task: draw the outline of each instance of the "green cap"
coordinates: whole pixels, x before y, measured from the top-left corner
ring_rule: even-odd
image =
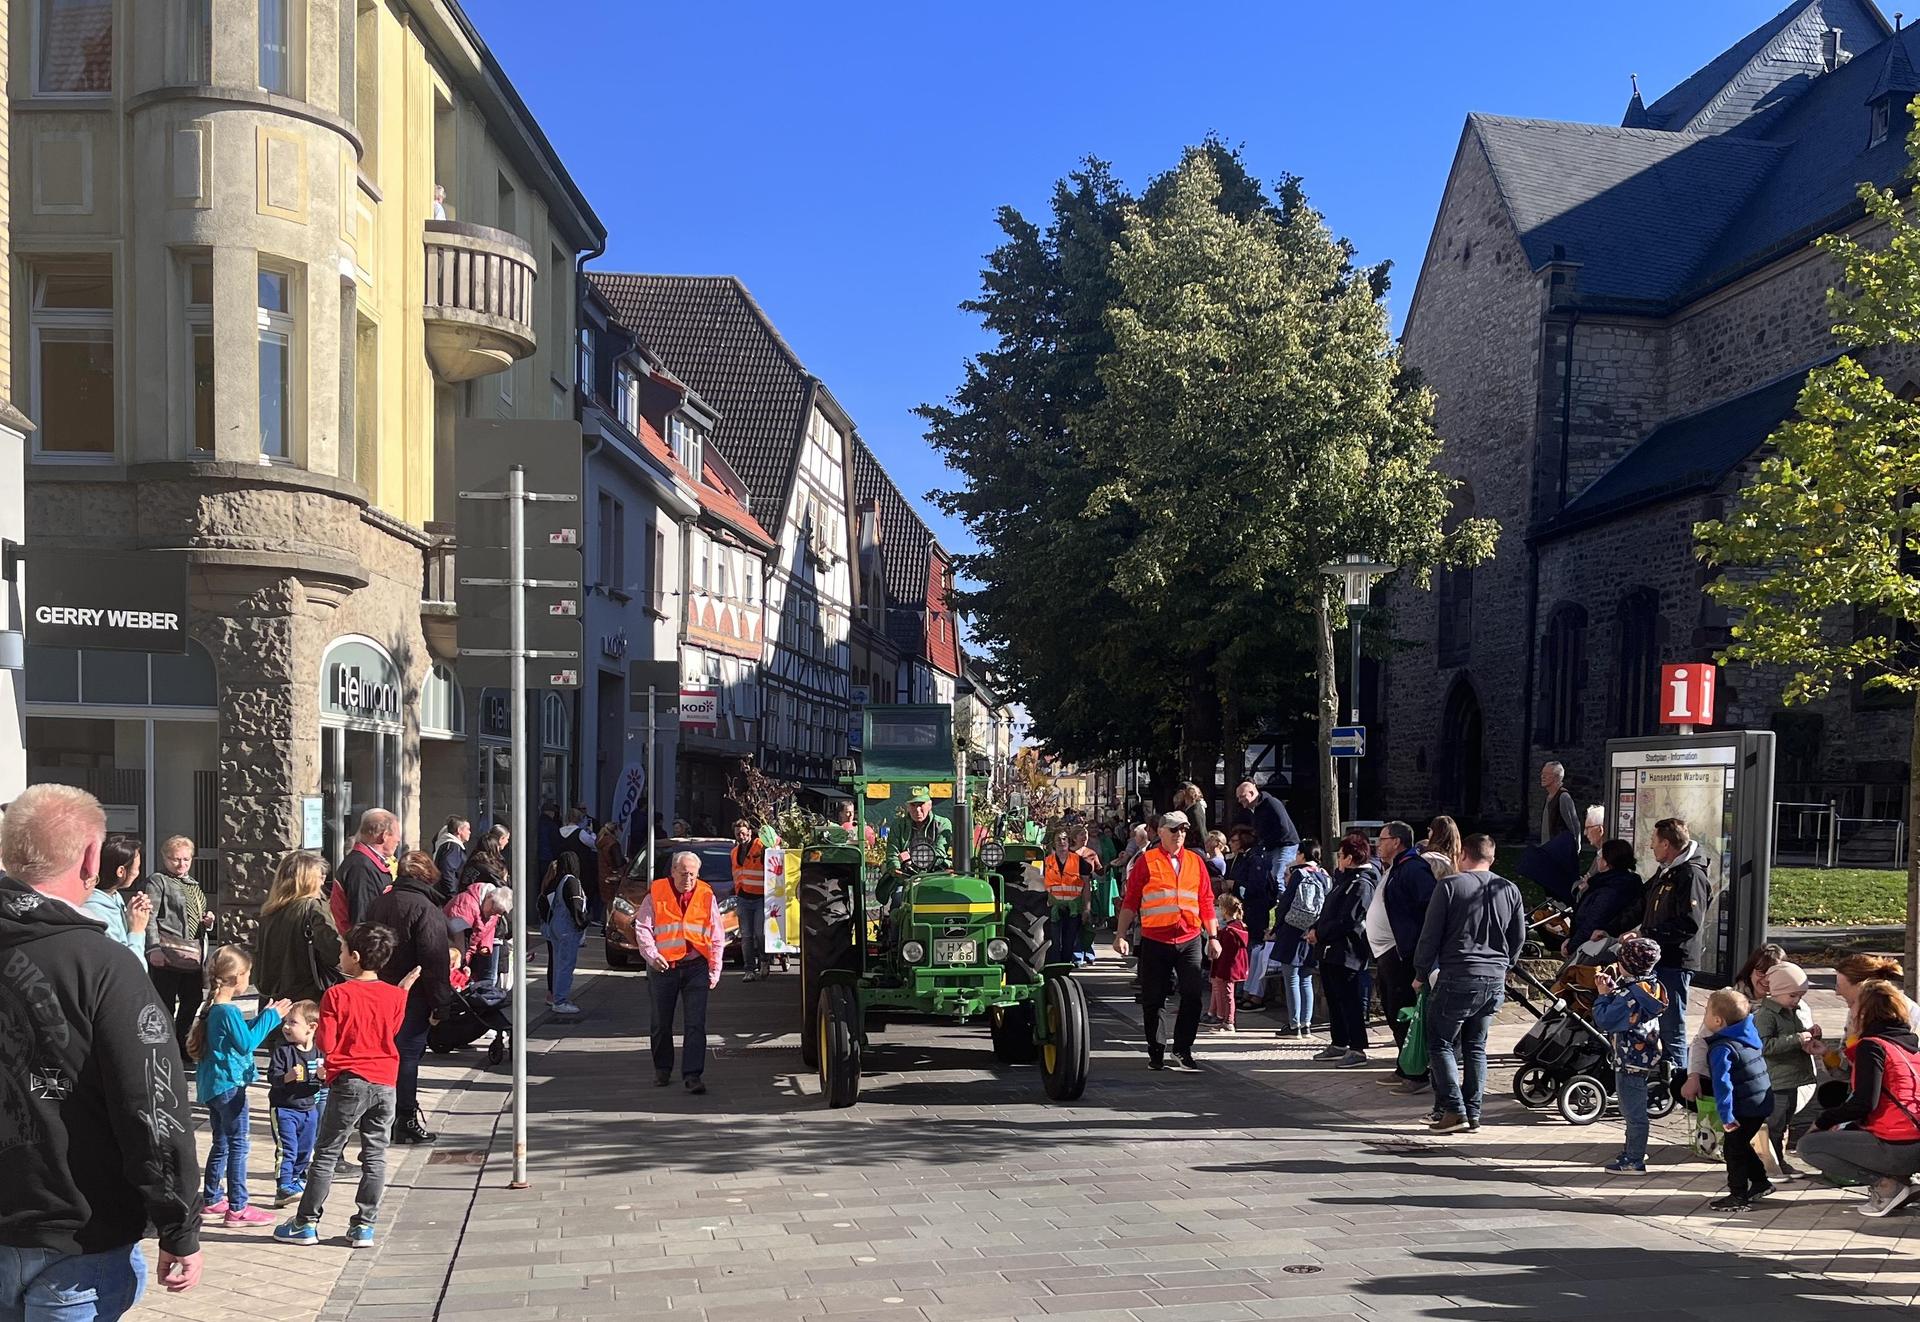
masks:
[[[909,793],[909,803],[931,803],[932,799],[930,789],[926,786],[911,786]]]

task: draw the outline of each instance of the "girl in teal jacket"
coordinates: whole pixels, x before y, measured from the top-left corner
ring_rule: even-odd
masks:
[[[249,1117],[246,1089],[256,1078],[255,1054],[290,1006],[287,1000],[273,1001],[250,1022],[233,1003],[235,996],[250,984],[252,960],[245,947],[224,945],[206,963],[207,997],[188,1038],[188,1053],[195,1063],[197,1093],[208,1112],[211,1133],[204,1177],[204,1218],[222,1218],[228,1227],[270,1226],[274,1219],[270,1212],[249,1206],[245,1170],[249,1152]]]

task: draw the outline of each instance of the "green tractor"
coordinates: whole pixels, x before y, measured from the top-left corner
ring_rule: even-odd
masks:
[[[857,1101],[868,1034],[902,1019],[988,1025],[995,1059],[1008,1064],[1039,1063],[1045,1095],[1067,1103],[1082,1097],[1089,1072],[1090,1038],[1087,1003],[1069,962],[1048,962],[1048,898],[1040,882],[1041,845],[987,841],[973,857],[967,803],[982,777],[956,778],[950,710],[943,706],[871,706],[863,713],[862,766],[839,777],[857,804],[852,837],[808,845],[801,854],[798,886],[803,1060],[819,1072],[829,1105],[842,1108]],[[868,849],[868,822],[898,807],[884,843]]]

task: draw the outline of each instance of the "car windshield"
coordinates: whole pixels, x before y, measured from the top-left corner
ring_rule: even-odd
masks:
[[[716,896],[724,898],[732,893],[731,841],[717,838],[700,838],[696,839],[666,839],[658,842],[661,858],[670,860],[673,854],[681,852],[693,852],[700,857],[700,876],[715,892]],[[630,870],[629,882],[646,881]],[[642,860],[636,859],[634,866],[638,868]]]

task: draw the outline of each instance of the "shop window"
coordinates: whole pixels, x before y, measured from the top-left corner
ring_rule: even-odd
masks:
[[[260,452],[264,461],[292,459],[293,421],[292,398],[296,322],[294,312],[294,275],[263,265],[258,270],[258,399],[260,430]]]
[[[60,648],[29,645],[26,650],[26,699],[29,703],[156,706],[189,709],[212,709],[217,703],[217,682],[211,658],[198,644],[189,642],[186,653],[170,654]]]
[[[37,25],[36,91],[41,94],[58,95],[102,94],[111,91],[113,52],[113,0],[37,0]]]
[[[45,263],[34,270],[31,320],[32,408],[37,427],[34,441],[41,456],[109,459],[116,451],[114,290],[111,258],[100,256]]]

